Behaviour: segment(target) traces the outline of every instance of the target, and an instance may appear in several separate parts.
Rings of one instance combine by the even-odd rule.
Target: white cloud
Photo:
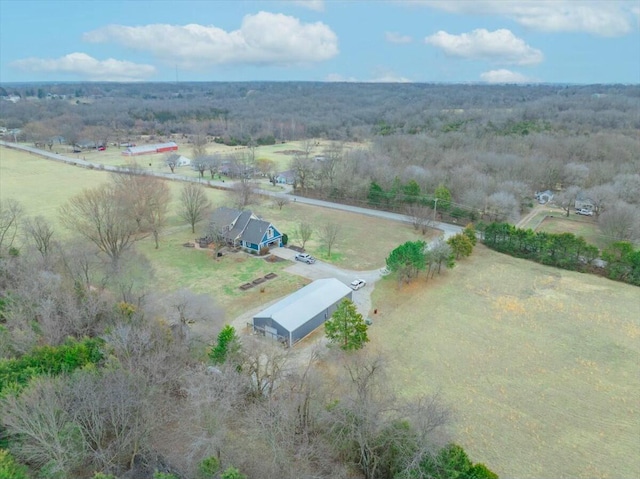
[[[324,61],[338,55],[338,43],[336,34],[326,25],[321,22],[303,24],[295,17],[265,12],[260,12],[254,15],[244,16],[240,29],[228,32],[216,27],[197,24],[182,25],[154,24],[143,26],[135,26],[111,25],[86,33],[84,39],[95,43],[116,42],[136,50],[147,51],[168,62],[179,65],[183,68],[190,69],[219,64],[288,65]]]
[[[366,81],[376,83],[410,83],[413,81],[408,78],[399,75],[392,70],[387,67],[381,65],[374,68],[372,72],[373,74],[373,78]]]
[[[354,77],[346,77],[340,74],[336,73],[332,73],[328,75],[327,75],[325,79],[325,81],[330,82],[357,82],[358,80]]]
[[[555,0],[551,1],[531,0],[417,0],[404,3],[425,5],[445,11],[455,13],[477,15],[501,15],[511,19],[530,29],[549,32],[585,32],[601,36],[619,36],[629,33],[632,29],[632,21],[633,11],[637,6],[637,2],[620,0]]]
[[[528,45],[521,39],[515,36],[510,30],[502,29],[491,32],[485,29],[478,29],[468,33],[463,33],[459,35],[450,34],[444,31],[440,31],[435,34],[425,38],[425,42],[442,49],[447,55],[471,59],[480,59],[489,60],[500,63],[527,65],[540,63],[544,57],[541,51]]]
[[[481,80],[490,83],[532,83],[535,81],[530,78],[520,73],[511,71],[506,69],[500,69],[483,72],[480,76]]]
[[[332,73],[326,76],[325,81],[330,82],[352,82],[375,83],[410,83],[413,81],[403,76],[397,75],[395,72],[383,67],[374,69],[374,78],[367,80],[359,80],[354,77],[346,77],[337,73]]]
[[[412,37],[407,35],[402,35],[398,33],[394,32],[385,32],[385,38],[388,42],[398,44],[402,44],[411,43],[412,41]]]
[[[324,11],[325,5],[324,0],[294,0],[292,3],[305,8],[315,11],[320,12]]]
[[[54,59],[29,58],[13,61],[12,66],[23,71],[52,73],[73,74],[94,81],[140,81],[150,77],[156,73],[156,68],[151,65],[134,63],[127,61],[116,60],[111,58],[101,61],[83,53],[76,52]]]

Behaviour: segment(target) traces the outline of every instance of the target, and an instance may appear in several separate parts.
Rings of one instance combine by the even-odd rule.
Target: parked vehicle
[[[295,259],[296,261],[300,261],[308,264],[312,264],[316,262],[316,259],[312,256],[306,253],[299,253],[295,255]]]
[[[583,209],[578,209],[575,214],[589,216],[593,216],[593,211],[585,208],[581,208]]]
[[[350,283],[350,287],[354,290],[357,290],[363,288],[365,285],[366,287],[366,281],[361,279],[356,279]]]

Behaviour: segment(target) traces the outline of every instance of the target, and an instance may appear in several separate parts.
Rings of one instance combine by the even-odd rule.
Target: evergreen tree
[[[357,312],[355,305],[352,301],[345,299],[340,304],[329,320],[325,324],[325,333],[328,339],[333,343],[338,344],[340,348],[346,351],[362,349],[367,341],[369,341],[367,333],[368,327],[361,314]]]

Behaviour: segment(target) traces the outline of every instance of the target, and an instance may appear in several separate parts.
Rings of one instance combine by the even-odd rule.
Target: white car
[[[296,261],[300,261],[308,264],[312,264],[316,261],[314,257],[306,253],[299,253],[295,255],[295,259]]]
[[[578,209],[575,214],[589,216],[593,216],[593,211],[590,210],[585,208],[581,208],[583,209]]]
[[[361,279],[356,279],[350,283],[350,287],[354,290],[356,290],[360,289],[365,286],[366,286],[366,281],[365,281]]]

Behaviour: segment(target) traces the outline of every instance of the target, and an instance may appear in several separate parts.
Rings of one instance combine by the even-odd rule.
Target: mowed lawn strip
[[[576,236],[582,236],[587,242],[603,249],[616,239],[612,239],[601,232],[596,220],[592,217],[573,215],[569,217],[563,216],[546,216],[535,231],[540,231],[557,234],[562,233],[572,233]]]
[[[385,350],[391,359],[392,374],[403,393],[409,395],[438,392],[456,409],[455,439],[468,449],[472,459],[484,462],[502,477],[540,478],[640,477],[640,457],[637,453],[640,433],[640,414],[638,400],[640,389],[640,292],[638,288],[590,275],[558,270],[493,252],[480,246],[471,257],[443,276],[425,283],[424,278],[399,289],[392,277],[378,283],[373,296],[373,307],[379,309],[370,333],[373,346]]]

